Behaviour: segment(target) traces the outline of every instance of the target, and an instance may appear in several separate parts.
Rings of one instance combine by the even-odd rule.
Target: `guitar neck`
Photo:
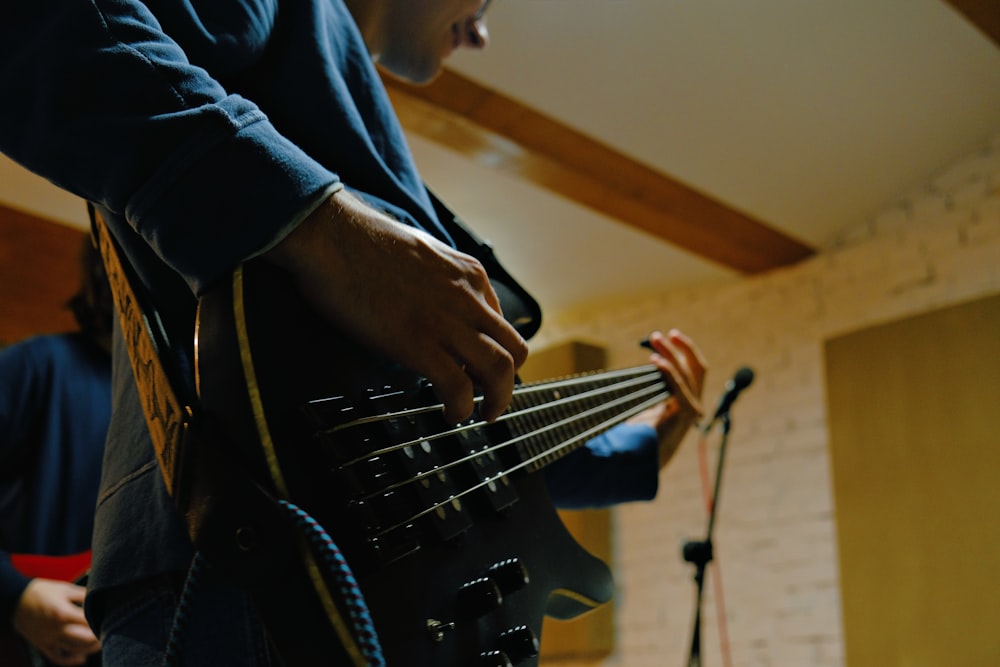
[[[628,369],[581,374],[554,380],[521,385],[516,389],[510,409],[502,416],[521,455],[521,467],[530,471],[536,471],[561,458],[617,424],[666,399],[670,395],[662,375],[656,367],[647,365]]]

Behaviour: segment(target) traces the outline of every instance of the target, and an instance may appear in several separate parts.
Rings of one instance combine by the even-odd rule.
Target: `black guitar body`
[[[233,489],[201,494],[210,500],[195,502],[196,543],[227,573],[251,590],[279,653],[288,665],[363,665],[364,630],[358,631],[358,602],[351,603],[351,587],[331,573],[330,545],[314,542],[282,514],[275,501],[288,500],[316,520],[344,556],[366,604],[387,666],[448,667],[535,665],[543,615],[570,618],[609,600],[614,586],[606,565],[583,550],[565,529],[550,500],[542,477],[521,464],[526,454],[504,424],[451,426],[444,423],[433,392],[422,379],[384,360],[322,322],[298,298],[283,274],[265,264],[250,262],[235,273],[232,283],[202,297],[197,340],[198,392],[206,436],[195,442],[208,459],[225,468]]]

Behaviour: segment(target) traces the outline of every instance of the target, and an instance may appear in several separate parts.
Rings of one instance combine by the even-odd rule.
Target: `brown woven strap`
[[[129,273],[123,265],[119,248],[109,232],[106,222],[98,211],[91,208],[94,232],[111,287],[148,427],[167,489],[176,502],[181,503],[185,495],[180,474],[184,437],[193,420],[193,408],[180,401],[170,382],[161,357],[160,348],[155,339],[141,301],[133,288]]]

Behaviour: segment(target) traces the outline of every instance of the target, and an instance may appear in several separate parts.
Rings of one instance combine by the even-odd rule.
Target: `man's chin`
[[[392,64],[384,62],[379,62],[380,69],[393,77],[406,83],[418,86],[430,84],[438,77],[442,70],[443,66],[441,60],[434,62],[424,62],[417,65],[410,63],[404,66],[393,66]]]

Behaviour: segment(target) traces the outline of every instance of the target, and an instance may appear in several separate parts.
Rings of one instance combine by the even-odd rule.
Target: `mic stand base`
[[[688,541],[683,544],[682,555],[685,561],[691,563],[695,566],[696,599],[695,616],[693,624],[693,630],[688,663],[688,667],[701,667],[701,647],[700,643],[701,631],[701,603],[704,586],[705,574],[708,563],[712,561],[713,549],[711,539],[699,541]]]
[[[731,423],[729,412],[725,411],[717,417],[722,423],[722,436],[717,463],[713,495],[710,507],[705,540],[685,542],[682,549],[682,555],[685,561],[695,565],[696,600],[691,642],[688,663],[688,667],[701,667],[701,613],[704,584],[707,565],[713,558],[712,536],[714,527],[716,510],[719,498],[723,466]],[[703,428],[703,435],[707,435],[714,423],[714,419]]]

